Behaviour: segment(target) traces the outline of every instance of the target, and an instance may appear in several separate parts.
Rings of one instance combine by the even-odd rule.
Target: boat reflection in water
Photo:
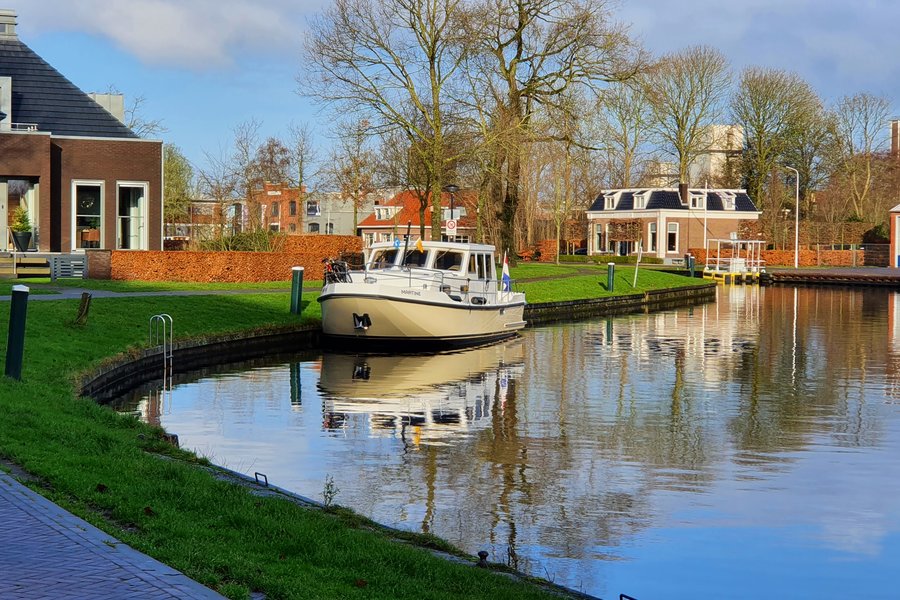
[[[350,415],[366,415],[372,436],[384,435],[399,436],[408,444],[443,444],[450,437],[469,430],[489,426],[492,406],[503,407],[510,378],[520,376],[524,369],[524,344],[520,338],[506,342],[460,352],[425,355],[360,355],[325,353],[322,358],[319,386],[323,402],[324,428],[336,431],[348,427]]]

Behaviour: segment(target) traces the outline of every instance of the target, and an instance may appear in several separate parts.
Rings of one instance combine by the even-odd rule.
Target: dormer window
[[[616,197],[615,193],[604,194],[605,202],[605,210],[614,210],[616,203]]]
[[[649,191],[638,191],[640,192],[635,192],[633,196],[634,200],[634,209],[638,210],[645,209],[647,204],[647,199],[649,195]]]
[[[720,192],[720,196],[722,200],[724,210],[735,210],[735,194],[731,192]]]
[[[692,193],[690,196],[690,209],[701,209],[705,208],[705,194],[696,194]]]

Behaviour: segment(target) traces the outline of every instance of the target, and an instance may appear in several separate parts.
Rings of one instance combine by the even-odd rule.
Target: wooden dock
[[[828,268],[824,269],[814,268],[791,269],[785,268],[768,269],[760,278],[760,285],[776,285],[780,284],[797,285],[834,285],[900,287],[900,268],[874,267],[847,267],[845,268]]]

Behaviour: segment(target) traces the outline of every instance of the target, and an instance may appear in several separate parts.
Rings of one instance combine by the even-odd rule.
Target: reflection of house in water
[[[656,361],[669,356],[674,361],[686,360],[688,365],[716,366],[716,368],[694,369],[710,382],[729,380],[729,368],[738,368],[746,351],[756,348],[759,342],[761,290],[758,286],[742,286],[724,285],[717,287],[717,302],[693,307],[685,311],[663,311],[637,317],[608,319],[606,328],[594,333],[594,345],[607,347],[609,352],[629,355],[640,361]]]
[[[323,428],[333,430],[347,428],[354,414],[362,416],[368,424],[371,436],[398,435],[413,443],[440,443],[449,437],[471,429],[490,426],[490,414],[495,406],[503,406],[509,379],[522,374],[524,358],[523,342],[517,339],[509,342],[455,353],[399,356],[371,355],[323,354],[319,388],[323,398]]]

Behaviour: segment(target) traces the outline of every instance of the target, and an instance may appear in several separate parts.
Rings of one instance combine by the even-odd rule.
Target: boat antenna
[[[409,220],[407,224],[407,230],[405,236],[405,238],[403,260],[405,262],[408,249],[410,233],[411,229],[411,220]]]

